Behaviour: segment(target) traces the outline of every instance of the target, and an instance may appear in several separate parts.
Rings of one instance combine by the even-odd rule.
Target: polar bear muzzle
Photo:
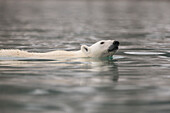
[[[111,52],[115,50],[118,50],[119,42],[120,41],[114,41],[112,45],[108,48],[108,52]]]

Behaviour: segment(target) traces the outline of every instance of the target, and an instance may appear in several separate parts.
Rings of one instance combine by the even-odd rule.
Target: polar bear
[[[41,53],[29,52],[16,49],[10,49],[12,50],[6,49],[1,49],[0,52],[0,56],[4,56],[17,57],[36,58],[49,59],[66,58],[70,58],[83,57],[94,57],[98,58],[103,57],[112,57],[116,52],[118,50],[119,42],[114,40],[101,40],[90,46],[84,45],[82,45],[80,50],[76,51],[62,51],[58,50],[44,53]]]

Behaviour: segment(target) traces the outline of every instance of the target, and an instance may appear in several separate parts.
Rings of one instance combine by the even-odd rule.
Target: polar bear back
[[[0,56],[5,56],[20,57],[24,57],[39,58],[53,58],[51,59],[55,58],[68,56],[66,57],[76,57],[74,56],[78,57],[77,56],[81,57],[82,56],[83,58],[83,55],[78,53],[80,53],[80,51],[64,51],[60,50],[54,51],[43,53],[39,53],[29,52],[21,50],[15,49],[7,50],[4,49],[0,50]]]
[[[23,57],[30,56],[30,54],[26,51],[24,51],[16,49],[12,49],[8,50],[3,49],[1,50],[0,51],[0,56],[14,56],[14,57],[18,56],[19,58],[19,56]]]

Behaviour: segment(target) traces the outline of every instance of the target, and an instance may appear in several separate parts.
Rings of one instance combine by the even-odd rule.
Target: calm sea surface
[[[7,57],[0,57],[0,113],[170,113],[170,1],[162,0],[86,0],[0,0],[0,49],[20,49],[33,52],[46,52],[58,49],[63,50],[78,50],[82,44],[90,45],[100,40],[107,40],[111,39],[121,42],[119,50],[112,60],[86,59],[82,60],[78,59],[48,59],[50,60]]]

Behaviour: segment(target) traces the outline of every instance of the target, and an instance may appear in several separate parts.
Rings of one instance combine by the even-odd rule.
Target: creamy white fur
[[[91,46],[89,47],[85,45],[82,45],[80,50],[76,51],[62,51],[58,50],[44,53],[39,53],[23,51],[22,50],[14,49],[8,50],[10,49],[4,49],[0,50],[0,56],[4,56],[21,57],[38,58],[57,59],[55,58],[70,57],[68,58],[80,57],[104,57],[111,56],[115,54],[116,50],[112,51],[113,52],[108,52],[108,48],[113,44],[114,40],[104,40],[97,42]],[[104,42],[104,44],[101,44],[101,42]]]

